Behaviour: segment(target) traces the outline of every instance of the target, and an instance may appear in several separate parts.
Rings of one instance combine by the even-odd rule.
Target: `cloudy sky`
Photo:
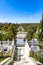
[[[14,23],[36,23],[40,22],[43,10],[43,0],[0,0],[0,22],[4,23],[5,22],[11,23],[9,22]]]

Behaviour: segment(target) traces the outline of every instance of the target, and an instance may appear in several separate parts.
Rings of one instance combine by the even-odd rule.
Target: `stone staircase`
[[[28,62],[24,56],[23,56],[19,58],[22,60],[18,61],[14,61],[13,65],[29,65],[29,60]]]
[[[24,61],[26,62],[22,61],[16,61],[12,64],[15,65],[29,65],[29,62]]]
[[[33,58],[29,57],[28,61],[25,57],[21,57],[21,60],[19,61],[14,61],[13,65],[37,65],[35,60]]]

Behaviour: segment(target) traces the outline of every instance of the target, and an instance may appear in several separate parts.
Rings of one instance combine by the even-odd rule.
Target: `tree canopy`
[[[16,33],[17,35],[18,28],[22,26],[25,32],[27,32],[27,39],[30,40],[32,39],[34,32],[36,32],[37,26],[40,24],[36,23],[24,23],[18,24],[6,23],[0,23],[0,30],[4,32],[4,34],[0,34],[0,40],[7,40],[7,39],[11,40],[16,38]]]

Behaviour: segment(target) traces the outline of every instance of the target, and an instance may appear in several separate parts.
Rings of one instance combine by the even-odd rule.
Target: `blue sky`
[[[0,22],[5,23],[3,22],[7,22],[10,23],[8,22],[17,23],[36,23],[40,22],[41,16],[42,16],[43,8],[43,0],[0,0]]]

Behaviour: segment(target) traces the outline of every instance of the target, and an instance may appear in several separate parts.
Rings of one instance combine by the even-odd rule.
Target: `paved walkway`
[[[33,58],[29,57],[28,62],[27,60],[17,61],[14,62],[13,65],[37,65],[35,60]]]

